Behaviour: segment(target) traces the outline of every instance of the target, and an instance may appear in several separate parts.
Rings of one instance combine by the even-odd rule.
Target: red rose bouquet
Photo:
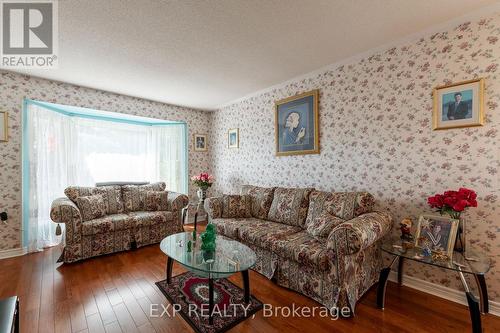
[[[210,187],[212,186],[214,180],[214,176],[207,174],[209,173],[201,173],[200,175],[196,175],[192,177],[191,178],[192,182],[201,189],[206,190]]]
[[[437,208],[437,210],[441,215],[445,213],[449,214],[453,219],[459,219],[462,212],[468,207],[477,207],[477,203],[476,199],[477,195],[475,191],[465,188],[461,188],[457,191],[446,191],[442,194],[437,194],[428,198],[428,204],[433,208]]]

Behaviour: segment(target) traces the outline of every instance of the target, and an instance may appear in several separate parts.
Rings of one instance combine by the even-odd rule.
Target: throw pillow
[[[327,239],[332,230],[346,221],[329,213],[325,213],[314,219],[312,223],[308,224],[306,229],[309,234],[315,238],[321,241],[326,242]]]
[[[167,211],[168,209],[168,192],[166,191],[148,191],[145,195],[145,209],[148,211]]]
[[[260,219],[267,219],[270,208],[273,200],[273,196],[275,188],[268,188],[260,187],[249,185],[243,185],[241,189],[241,194],[243,195],[248,194],[251,198],[251,212],[253,217]]]
[[[313,189],[309,188],[275,188],[274,195],[271,207],[268,215],[268,219],[275,222],[278,222],[290,225],[304,227],[308,209],[309,201],[309,195]]]
[[[153,183],[153,184],[137,186],[138,185],[126,185],[122,186],[122,190],[124,206],[127,212],[140,211],[145,211],[145,201],[146,193],[150,191],[164,191],[166,186],[164,182]]]
[[[78,207],[81,212],[82,220],[87,221],[102,217],[106,215],[106,206],[104,198],[102,194],[96,194],[98,195],[84,196],[80,196],[76,198],[76,203]]]
[[[223,195],[222,200],[222,218],[237,218],[252,217],[251,210],[251,197],[248,195]]]

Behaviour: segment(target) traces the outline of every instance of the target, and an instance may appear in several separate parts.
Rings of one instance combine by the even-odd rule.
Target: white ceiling
[[[34,70],[23,72],[37,76],[168,103],[204,109],[213,109],[235,99],[306,73],[372,48],[404,37],[497,2],[496,0],[266,0],[180,0],[176,1],[128,0],[60,0],[59,5],[59,70]]]

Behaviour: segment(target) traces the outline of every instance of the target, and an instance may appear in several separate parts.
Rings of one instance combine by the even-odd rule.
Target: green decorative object
[[[192,250],[192,242],[190,241],[188,241],[187,246],[187,252],[191,252]]]
[[[202,242],[201,246],[201,250],[207,253],[213,253],[215,250],[216,244],[215,239],[216,241],[216,233],[215,226],[212,224],[208,224],[204,233],[202,233],[200,237]]]

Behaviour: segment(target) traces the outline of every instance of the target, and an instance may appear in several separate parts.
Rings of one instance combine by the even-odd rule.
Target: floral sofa
[[[210,222],[216,226],[218,233],[243,242],[257,253],[257,262],[254,269],[280,285],[299,292],[317,301],[330,309],[347,307],[353,315],[356,303],[365,292],[377,281],[382,263],[379,240],[390,232],[392,225],[392,218],[388,213],[372,211],[374,200],[371,194],[364,192],[323,192],[308,188],[266,188],[247,185],[242,187],[241,195],[226,195],[210,198],[205,201],[205,208],[209,215]]]
[[[165,190],[165,182],[145,185],[100,186],[96,187],[69,187],[64,191],[67,198],[60,198],[55,200],[52,205],[50,215],[53,222],[65,224],[65,248],[59,260],[68,263],[92,257],[131,249],[134,245],[139,247],[160,242],[166,236],[183,231],[181,219],[181,210],[189,203],[186,195]]]

